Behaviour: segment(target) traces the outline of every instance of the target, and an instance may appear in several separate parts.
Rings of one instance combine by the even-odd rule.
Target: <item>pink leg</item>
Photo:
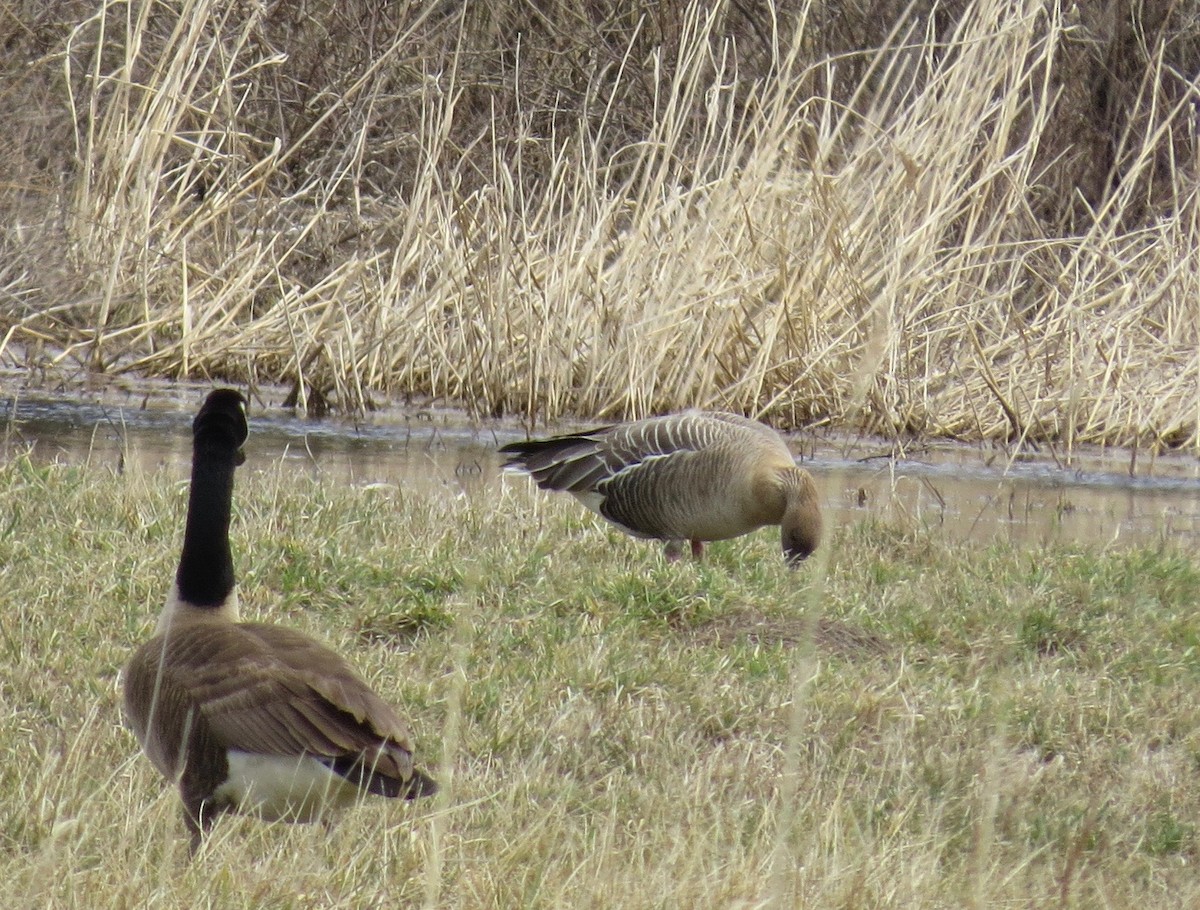
[[[693,557],[698,560],[702,558],[703,550],[703,541],[694,539],[691,542],[691,548]]]
[[[671,562],[678,561],[682,555],[682,543],[678,540],[669,540],[665,542],[664,553],[667,560]]]

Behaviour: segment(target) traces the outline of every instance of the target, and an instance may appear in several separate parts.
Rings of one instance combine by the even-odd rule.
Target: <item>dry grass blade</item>
[[[194,0],[181,6],[102,4],[66,33],[63,83],[81,167],[63,181],[63,226],[13,219],[53,249],[40,259],[23,251],[9,286],[15,302],[61,287],[70,303],[43,319],[22,301],[0,311],[7,349],[42,336],[56,340],[59,356],[101,368],[296,381],[301,405],[308,393],[354,411],[380,396],[420,393],[534,421],[571,413],[621,417],[690,406],[722,406],[790,423],[833,422],[873,431],[1006,439],[1200,445],[1198,274],[1189,264],[1200,238],[1193,79],[1181,67],[1200,30],[1168,3],[1141,4],[1141,32],[1091,10],[995,0],[943,10],[916,3],[859,21],[848,11],[835,23],[819,5],[768,7],[764,14],[682,1],[665,17],[639,7],[591,19],[555,6],[531,22],[513,10],[514,45],[497,44],[510,21],[435,10],[328,6],[323,35],[278,9]],[[1105,102],[1079,92],[1095,69]],[[13,230],[8,248],[27,250]],[[321,54],[335,40],[344,54]]]
[[[541,496],[525,482],[482,487],[344,485],[286,460],[242,469],[234,533],[245,615],[288,622],[337,646],[410,720],[421,759],[447,787],[440,803],[358,805],[331,829],[226,818],[198,862],[188,863],[177,801],[119,722],[117,671],[152,627],[174,566],[187,491],[179,471],[45,465],[19,455],[0,466],[0,553],[9,605],[0,632],[7,709],[0,719],[0,880],[13,907],[194,907],[198,892],[220,907],[296,906],[601,907],[740,906],[925,908],[1068,903],[1171,908],[1196,904],[1199,794],[1193,784],[1200,715],[1195,699],[1200,565],[1167,542],[1138,548],[969,544],[912,519],[842,528],[799,573],[786,568],[767,532],[713,545],[704,563],[665,564],[655,549],[580,522],[578,506]]]

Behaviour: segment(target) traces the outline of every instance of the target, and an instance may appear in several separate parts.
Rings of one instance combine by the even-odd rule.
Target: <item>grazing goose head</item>
[[[789,564],[795,566],[813,553],[820,543],[823,525],[818,492],[810,474],[799,467],[790,467],[780,473],[780,483],[785,493],[786,503],[781,522],[781,539],[784,556]]]
[[[689,412],[613,425],[585,432],[503,445],[506,469],[529,473],[541,489],[569,491],[586,506],[631,535],[666,541],[668,558],[675,558],[688,540],[695,557],[701,556],[704,542],[732,538],[766,525],[781,525],[784,555],[792,562],[805,558],[817,547],[821,534],[821,514],[818,494],[809,472],[797,467],[783,439],[767,426],[737,415],[715,412]]]
[[[367,794],[411,798],[436,793],[436,783],[413,765],[413,746],[405,722],[334,651],[302,633],[271,624],[237,622],[237,596],[229,538],[234,473],[248,432],[243,396],[225,388],[211,393],[194,420],[192,477],[182,551],[176,576],[155,636],[136,651],[124,671],[124,704],[126,719],[153,765],[179,789],[194,851],[210,824],[223,812],[253,813],[269,820],[312,821]]]

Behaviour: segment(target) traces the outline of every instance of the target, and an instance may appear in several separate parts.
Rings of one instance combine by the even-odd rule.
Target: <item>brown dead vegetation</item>
[[[623,416],[701,405],[764,415],[782,426],[832,424],[878,432],[1030,441],[1200,445],[1197,195],[1200,28],[1188,4],[1159,0],[1063,5],[1035,0],[960,2],[567,4],[159,3],[10,4],[1,23],[6,179],[0,187],[0,357],[26,364],[296,383],[301,407],[314,398],[353,412],[387,396],[428,395],[539,422],[565,413]]]

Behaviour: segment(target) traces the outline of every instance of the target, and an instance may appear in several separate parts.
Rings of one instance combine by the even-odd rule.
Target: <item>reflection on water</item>
[[[840,509],[842,521],[854,515],[873,514],[920,524],[958,538],[984,542],[998,538],[1031,545],[1055,541],[1126,545],[1172,539],[1180,543],[1200,542],[1200,480],[1171,479],[1161,482],[1131,484],[1127,476],[1066,471],[1051,479],[1045,470],[1024,474],[996,469],[990,477],[981,472],[960,474],[913,462],[903,462],[869,471],[854,466],[847,469],[837,492],[844,498]]]
[[[1031,545],[1055,540],[1124,545],[1171,539],[1186,544],[1200,542],[1200,462],[1180,455],[1138,461],[1131,477],[1131,453],[1095,450],[1074,454],[1069,468],[1048,458],[1008,463],[997,450],[948,445],[931,447],[907,458],[875,457],[869,444],[850,444],[807,438],[797,441],[821,489],[832,525],[876,517],[924,526],[934,532],[985,542],[999,537]],[[355,484],[383,482],[456,491],[479,490],[496,483],[530,483],[522,477],[500,478],[496,446],[524,436],[516,425],[473,423],[454,410],[422,409],[373,415],[368,422],[304,419],[257,400],[252,408],[248,459],[264,467],[273,462]],[[49,395],[28,393],[0,395],[0,459],[27,450],[37,462],[56,461],[116,470],[134,462],[144,470],[167,469],[185,476],[190,455],[189,422],[209,386],[179,384],[149,392]]]
[[[497,439],[491,430],[469,424],[459,412],[427,409],[365,423],[334,420],[308,421],[280,408],[265,409],[251,404],[250,437],[245,448],[248,466],[263,468],[276,463],[354,484],[384,482],[409,485],[468,487],[498,474]],[[0,458],[27,451],[35,461],[77,464],[120,471],[132,464],[145,471],[168,468],[186,477],[191,455],[190,422],[209,387],[203,386],[177,401],[82,402],[78,399],[28,395],[0,397]]]

